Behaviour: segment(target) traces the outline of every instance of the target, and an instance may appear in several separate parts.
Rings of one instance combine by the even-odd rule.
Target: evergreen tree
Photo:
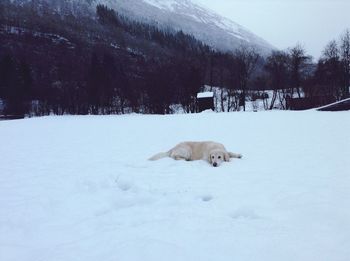
[[[2,60],[0,66],[0,93],[1,97],[5,99],[5,107],[4,112],[6,115],[23,116],[29,111],[29,104],[31,97],[32,78],[30,68],[28,64],[23,61],[18,65],[14,59],[11,55],[5,55]]]
[[[101,69],[100,62],[98,58],[96,53],[93,53],[90,64],[88,73],[87,82],[87,89],[88,101],[91,109],[91,113],[94,114],[98,114],[99,112],[100,102],[99,104],[100,92],[101,76]]]
[[[117,26],[119,25],[119,21],[118,17],[116,13],[113,9],[111,9],[104,5],[100,4],[99,3],[96,7],[96,13],[98,17],[100,23],[104,25],[110,25]]]

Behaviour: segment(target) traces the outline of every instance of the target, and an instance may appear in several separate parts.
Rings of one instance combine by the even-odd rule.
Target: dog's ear
[[[230,155],[228,153],[224,153],[224,160],[228,162],[230,161]]]
[[[209,152],[208,161],[211,165],[212,164],[212,160],[211,155]]]

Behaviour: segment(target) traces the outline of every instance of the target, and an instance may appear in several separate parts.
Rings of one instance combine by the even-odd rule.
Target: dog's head
[[[230,159],[230,157],[227,152],[226,152],[222,150],[212,150],[209,155],[209,162],[212,166],[216,167],[220,166],[222,162],[231,160]]]

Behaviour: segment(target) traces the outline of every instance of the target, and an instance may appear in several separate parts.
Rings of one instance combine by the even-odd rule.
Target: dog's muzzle
[[[213,164],[214,167],[217,167],[218,165],[215,161]]]

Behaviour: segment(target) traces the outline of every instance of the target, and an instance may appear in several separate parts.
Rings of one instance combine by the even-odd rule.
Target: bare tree
[[[255,69],[260,56],[256,50],[254,48],[241,46],[241,47],[234,52],[235,62],[236,66],[235,67],[236,71],[234,73],[236,76],[237,81],[239,90],[241,91],[240,96],[240,100],[239,105],[242,105],[245,112],[246,109],[245,98],[246,100],[248,82],[251,76]]]
[[[288,74],[288,54],[284,52],[280,51],[274,51],[267,59],[267,61],[265,67],[266,72],[267,71],[268,75],[269,83],[273,90],[273,94],[269,109],[272,110],[276,101],[279,90],[284,89],[286,89]]]
[[[350,79],[350,29],[347,29],[341,37],[340,42],[340,53],[342,66],[343,76],[343,87],[342,94],[343,98],[349,97]]]
[[[339,49],[336,41],[334,40],[333,40],[328,43],[323,51],[323,56],[327,58],[336,58],[334,59],[339,60]]]
[[[302,82],[306,75],[306,73],[307,65],[311,62],[312,58],[306,54],[306,52],[304,48],[299,44],[297,44],[297,45],[289,50],[289,55],[290,57],[289,64],[291,76],[291,93],[293,94],[296,89],[299,98],[301,98],[301,91],[300,93]]]
[[[339,99],[341,95],[340,90],[341,67],[340,60],[340,50],[339,50],[337,42],[333,40],[328,43],[323,52],[322,62],[323,62],[324,71],[323,76],[327,76],[322,80],[326,83],[328,89],[328,93],[329,93]]]

